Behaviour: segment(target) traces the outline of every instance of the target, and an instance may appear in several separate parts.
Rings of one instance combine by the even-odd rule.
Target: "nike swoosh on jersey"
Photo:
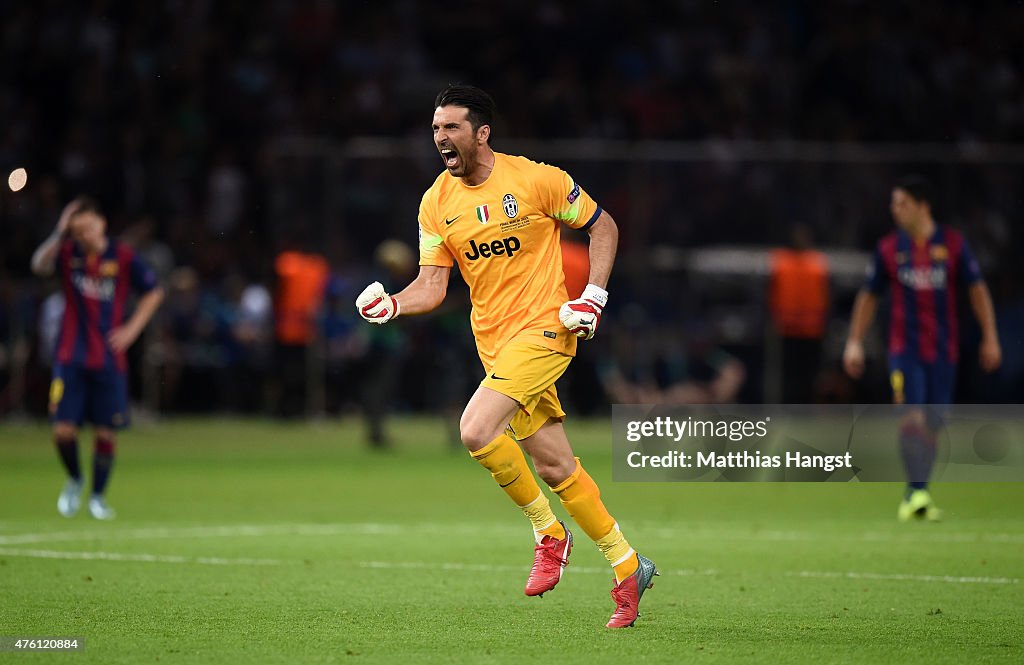
[[[491,379],[498,380],[509,380],[509,379],[504,377],[500,377],[492,373],[490,377]]]
[[[445,218],[445,221],[446,225],[450,225],[459,219],[462,215],[461,214],[451,219]]]

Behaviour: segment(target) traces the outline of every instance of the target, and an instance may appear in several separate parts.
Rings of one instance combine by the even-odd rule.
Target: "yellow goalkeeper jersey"
[[[561,169],[521,157],[495,153],[495,166],[485,182],[473,187],[443,171],[424,195],[419,208],[420,264],[449,267],[456,263],[470,290],[472,306],[471,320],[479,355],[489,371],[500,349],[512,339],[536,343],[567,355],[575,355],[577,339],[560,324],[558,310],[567,299],[559,244],[561,224],[584,230],[596,221],[602,209]]]

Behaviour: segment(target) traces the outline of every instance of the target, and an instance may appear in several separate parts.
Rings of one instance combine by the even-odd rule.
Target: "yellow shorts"
[[[565,415],[557,396],[555,382],[564,373],[572,358],[541,345],[512,340],[499,352],[493,368],[489,369],[480,385],[506,395],[519,403],[520,409],[512,418],[509,428],[514,438],[521,440],[533,435],[550,419],[563,420]]]

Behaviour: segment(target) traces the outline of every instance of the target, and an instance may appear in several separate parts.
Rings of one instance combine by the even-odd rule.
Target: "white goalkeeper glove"
[[[398,301],[387,293],[380,282],[374,282],[365,288],[357,298],[355,304],[360,316],[371,323],[383,324],[399,316],[400,308]]]
[[[561,322],[570,332],[578,337],[588,340],[594,336],[604,307],[607,303],[608,293],[602,288],[592,284],[588,284],[580,298],[564,303],[559,310],[559,317]]]

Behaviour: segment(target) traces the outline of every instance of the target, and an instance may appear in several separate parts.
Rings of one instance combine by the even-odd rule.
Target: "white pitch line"
[[[1020,584],[1021,580],[1016,578],[998,577],[898,574],[891,574],[849,571],[785,571],[780,574],[791,577],[808,578],[826,578],[889,581],[910,581],[964,584]],[[477,572],[521,572],[529,569],[523,566],[474,564],[416,562],[412,561],[400,562],[367,561],[357,563],[360,567],[378,569],[422,569]],[[680,569],[666,572],[671,575],[713,577],[722,576],[722,572],[715,569]],[[608,567],[583,567],[571,566],[566,568],[573,573],[592,574],[609,574]]]
[[[0,535],[0,546],[57,542],[124,539],[133,540],[234,537],[363,535],[378,536],[407,536],[411,534],[454,535],[487,533],[505,535],[521,534],[525,530],[509,526],[465,524],[420,523],[407,525],[392,523],[330,523],[326,524],[291,524],[172,527],[154,527],[127,529],[97,529]],[[636,527],[647,537],[677,538],[681,535],[692,541],[712,539],[716,541],[787,542],[820,541],[824,536],[834,541],[880,543],[915,543],[928,542],[948,544],[965,543],[992,544],[1024,544],[1024,533],[944,532],[922,533],[919,529],[911,533],[869,532],[825,535],[817,532],[766,530],[752,532],[708,530],[699,525],[689,532],[684,525],[677,529]]]
[[[849,571],[845,572],[825,571],[801,571],[797,572],[786,572],[787,576],[806,578],[835,578],[860,580],[903,581],[938,582],[961,584],[982,584],[1011,585],[1020,584],[1021,580],[1017,578],[997,577],[936,575],[902,574],[896,573],[890,574]]]
[[[691,539],[704,537],[722,541],[787,542],[816,542],[825,537],[832,541],[876,543],[910,543],[919,544],[923,542],[946,544],[968,543],[973,544],[1024,544],[1024,533],[949,532],[939,531],[924,533],[918,530],[908,530],[904,533],[874,532],[823,534],[819,532],[768,530],[729,533],[699,527],[688,532],[684,526],[678,529],[659,528],[651,529],[638,528],[643,534],[675,539],[682,534]]]
[[[196,557],[142,553],[82,552],[0,547],[0,556],[69,560],[104,561],[177,564],[274,566],[298,562],[275,559],[249,558]],[[1003,577],[897,574],[845,571],[785,571],[781,573],[788,577],[890,581],[912,581],[936,583],[1013,585],[1020,584],[1020,579]],[[436,570],[470,572],[524,572],[528,570],[527,566],[436,562],[404,561],[397,562],[377,561],[355,562],[359,567],[371,569],[400,570]],[[697,576],[710,577],[722,576],[721,571],[714,569],[676,569],[666,574],[689,577]],[[576,566],[569,568],[574,574],[610,574],[607,567],[595,567]]]
[[[417,570],[421,569],[455,571],[478,572],[529,572],[529,566],[517,565],[473,564],[442,562],[430,562],[410,561],[398,562],[376,561],[363,561],[356,564],[362,568]],[[566,570],[576,573],[610,575],[612,570],[606,567],[567,566]],[[712,569],[701,570],[685,569],[670,571],[669,574],[681,576],[718,576],[719,571]]]
[[[15,548],[0,548],[0,555],[4,556],[70,560],[95,560],[129,562],[186,564],[223,565],[281,565],[284,561],[273,559],[204,557],[189,557],[174,555],[162,555],[142,553],[122,553],[97,551],[91,552],[80,552]]]
[[[17,534],[0,536],[0,545],[10,545],[93,540],[109,541],[113,539],[144,540],[196,538],[288,536],[325,536],[342,535],[405,536],[416,533],[429,534],[479,534],[482,530],[491,533],[523,533],[523,529],[513,529],[509,527],[493,527],[481,530],[478,525],[464,524],[447,525],[424,523],[409,525],[390,523],[336,523],[326,524],[235,525],[184,527],[154,527],[127,529],[61,531]]]

